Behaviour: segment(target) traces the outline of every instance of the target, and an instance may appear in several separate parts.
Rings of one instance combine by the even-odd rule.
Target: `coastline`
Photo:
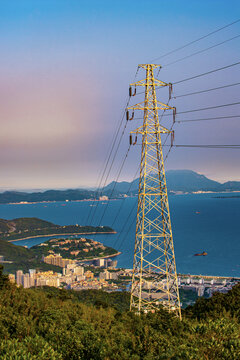
[[[85,259],[81,259],[77,260],[80,262],[95,261],[93,260],[104,259],[114,257],[115,257],[121,254],[123,252],[118,252],[115,254],[113,254],[100,257],[92,258]]]
[[[38,201],[26,202],[28,201],[14,202],[4,203],[0,203],[0,205],[23,205],[40,204],[49,204],[59,202],[64,203],[79,202],[85,202],[89,201],[94,202],[99,202],[115,200],[120,200],[117,198],[113,198],[111,199],[102,200],[96,199],[89,199],[75,200],[71,200],[65,201],[67,200],[60,200]],[[64,205],[66,204],[61,204]]]
[[[118,232],[114,231],[112,232],[95,232],[73,233],[54,234],[41,235],[31,236],[23,238],[11,240],[7,240],[7,242],[13,242],[17,241],[26,240],[34,238],[45,237],[57,236],[72,235],[86,235],[91,234],[89,235],[106,234],[115,234]]]

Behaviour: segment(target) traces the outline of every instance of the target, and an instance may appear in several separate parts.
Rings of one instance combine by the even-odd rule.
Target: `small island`
[[[193,255],[195,256],[206,256],[207,254],[207,252],[203,251],[202,253],[197,253]]]

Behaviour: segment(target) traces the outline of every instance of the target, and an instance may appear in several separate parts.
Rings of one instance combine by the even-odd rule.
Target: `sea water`
[[[240,277],[240,238],[239,234],[240,226],[240,193],[221,194],[209,193],[202,194],[170,195],[169,200],[177,269],[178,273]],[[61,225],[75,224],[84,225],[107,225],[113,227],[117,234],[106,234],[88,235],[88,237],[95,239],[122,252],[118,259],[118,267],[132,268],[135,233],[135,224],[137,204],[137,198],[130,197],[123,200],[99,201],[62,202],[27,204],[0,204],[0,218],[9,219],[20,217],[37,217]],[[18,245],[24,245],[29,247],[47,240],[48,236],[13,242]],[[194,256],[195,253],[199,253],[207,251],[208,256]]]

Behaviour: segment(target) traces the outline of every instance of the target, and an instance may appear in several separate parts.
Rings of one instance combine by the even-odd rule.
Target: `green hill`
[[[0,255],[3,255],[6,260],[18,262],[19,261],[25,260],[27,261],[34,258],[35,256],[31,251],[31,250],[21,246],[17,246],[8,242],[1,240],[0,241]]]
[[[22,289],[8,283],[6,278],[2,275],[0,267],[0,359],[67,360],[186,360],[194,359],[199,360],[238,360],[240,356],[240,319],[239,315],[240,303],[240,285],[236,286],[226,295],[217,294],[208,300],[201,299],[193,306],[183,311],[183,320],[181,321],[173,315],[160,308],[158,312],[138,315],[128,311],[129,297],[126,293],[114,293],[108,294],[103,292],[91,294],[74,293],[70,291],[54,289]]]
[[[13,233],[26,230],[32,230],[50,228],[55,226],[53,223],[33,217],[34,218],[18,218],[10,220],[2,219],[0,219],[0,233]]]
[[[27,273],[29,269],[32,268],[45,271],[48,270],[52,270],[57,272],[61,272],[61,268],[53,265],[47,264],[42,262],[40,258],[30,249],[12,244],[3,240],[0,240],[0,255],[3,255],[5,260],[13,262],[11,263],[4,263],[4,271],[7,273],[14,273],[18,270],[22,270]]]

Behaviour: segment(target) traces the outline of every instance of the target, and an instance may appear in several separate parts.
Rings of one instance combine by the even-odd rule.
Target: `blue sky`
[[[2,174],[0,188],[34,188],[94,186],[103,163],[126,102],[129,84],[133,79],[138,63],[146,63],[167,52],[238,19],[240,11],[240,1],[165,1],[80,1],[22,0],[18,1],[0,1],[0,44],[1,56],[0,81],[1,104],[0,165]],[[158,60],[164,65],[159,77],[166,82],[174,82],[187,77],[239,61],[240,53],[239,38],[201,54],[165,67],[170,62],[240,34],[240,22],[228,28],[167,57]],[[239,155],[237,150],[176,149],[170,153],[165,169],[192,169],[220,181],[231,179],[240,180]],[[175,125],[176,143],[181,144],[239,144],[240,118],[226,120],[183,124]],[[179,112],[191,109],[239,101],[239,86],[230,88],[200,95],[177,99],[173,103]],[[176,86],[174,90],[176,95],[228,84],[240,81],[238,66],[234,68]],[[123,171],[121,179],[131,180],[139,158],[139,146],[131,149],[129,158]],[[197,118],[240,114],[240,106],[235,106],[187,115]],[[128,134],[133,127],[132,123],[127,128],[109,179],[114,179],[128,146]],[[159,100],[165,100],[166,94],[159,94]]]

